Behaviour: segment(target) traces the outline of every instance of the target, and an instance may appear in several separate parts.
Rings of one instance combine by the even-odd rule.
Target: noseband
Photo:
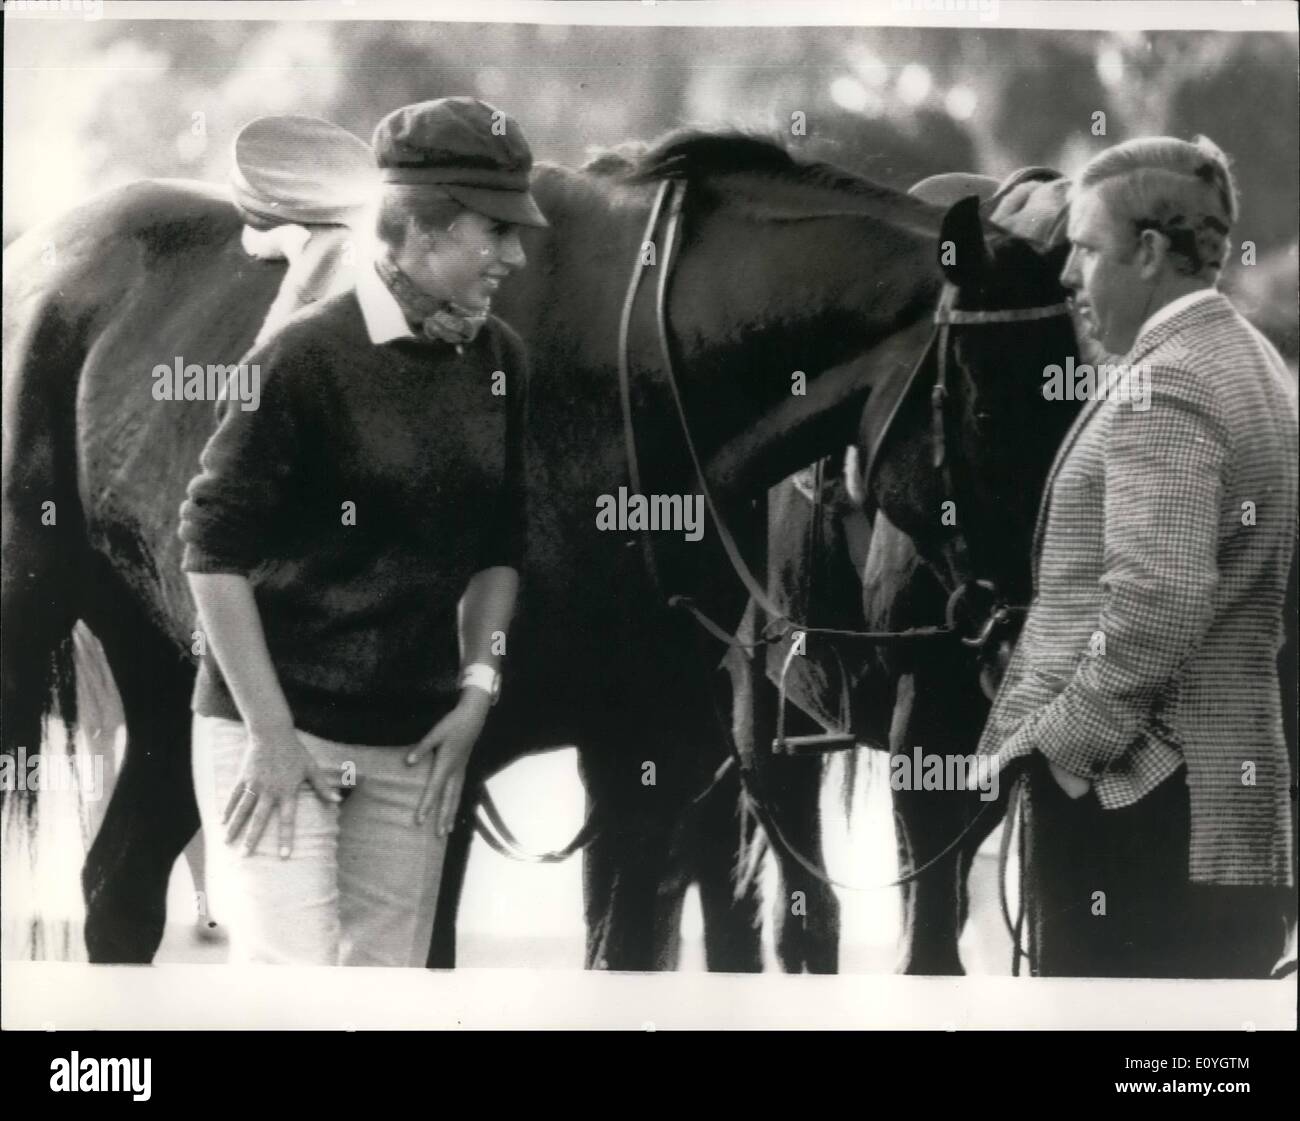
[[[940,475],[942,501],[956,503],[956,489],[948,447],[950,331],[952,327],[1028,322],[1069,316],[1069,308],[1065,302],[1015,309],[966,310],[953,307],[958,290],[949,283],[944,290],[934,316],[935,330],[926,349],[909,376],[869,450],[863,480],[863,491],[869,493],[880,461],[880,455],[931,353],[935,353],[936,380],[930,391],[930,425],[931,465]],[[971,549],[959,521],[956,531],[941,546],[956,580],[951,585],[939,566],[925,562],[948,593],[944,619],[949,630],[959,631],[959,612],[975,591],[983,592],[993,606],[983,625],[972,635],[961,634],[961,642],[974,649],[985,649],[995,633],[1015,615],[1023,614],[1025,606],[1004,604],[994,582],[976,577],[970,557]]]

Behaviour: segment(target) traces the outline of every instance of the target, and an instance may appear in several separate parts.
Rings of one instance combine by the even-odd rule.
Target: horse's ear
[[[941,226],[939,250],[939,262],[946,278],[959,289],[975,284],[981,279],[992,260],[985,238],[979,209],[980,199],[973,195],[962,199],[951,206],[946,213]]]

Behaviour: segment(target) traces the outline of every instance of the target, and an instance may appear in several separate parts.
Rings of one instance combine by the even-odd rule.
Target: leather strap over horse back
[[[668,219],[658,263],[658,280],[654,308],[659,357],[676,412],[683,440],[714,527],[732,568],[748,593],[774,621],[784,617],[751,571],[715,503],[701,458],[695,445],[673,367],[668,334],[667,311],[667,289],[687,187],[685,181],[665,178],[660,184],[649,212],[641,244],[652,242],[666,200]],[[639,255],[633,264],[620,321],[617,356],[625,448],[632,491],[643,494],[631,400],[630,328],[633,310],[645,264]],[[641,539],[646,568],[661,599],[665,594],[649,533],[642,532]],[[667,603],[689,609],[703,625],[706,619],[684,597],[672,596]],[[707,620],[706,630],[720,634],[720,629]]]

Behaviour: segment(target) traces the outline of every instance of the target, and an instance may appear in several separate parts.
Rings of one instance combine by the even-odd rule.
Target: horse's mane
[[[668,178],[697,178],[733,174],[743,174],[780,179],[787,182],[837,190],[876,199],[895,199],[899,193],[827,162],[800,158],[791,153],[781,138],[737,129],[714,132],[693,128],[683,128],[672,131],[652,143],[630,142],[597,152],[584,166],[584,170],[601,174],[622,176],[627,182],[644,182]]]

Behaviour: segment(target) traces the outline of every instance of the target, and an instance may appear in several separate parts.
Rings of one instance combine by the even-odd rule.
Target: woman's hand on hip
[[[249,732],[249,743],[238,780],[221,819],[227,826],[226,841],[231,844],[247,825],[244,848],[246,854],[254,851],[273,814],[278,817],[279,855],[283,858],[291,856],[298,791],[306,782],[323,801],[335,804],[341,802],[341,775],[329,773],[316,764],[291,725],[274,731]]]
[[[415,765],[431,753],[436,752],[432,770],[416,811],[415,820],[417,825],[422,825],[430,811],[435,813],[434,829],[439,836],[446,836],[452,831],[463,788],[465,772],[472,750],[482,731],[492,702],[487,694],[476,688],[468,687],[463,691],[456,707],[438,722],[435,726],[408,755],[406,761],[408,765]]]

